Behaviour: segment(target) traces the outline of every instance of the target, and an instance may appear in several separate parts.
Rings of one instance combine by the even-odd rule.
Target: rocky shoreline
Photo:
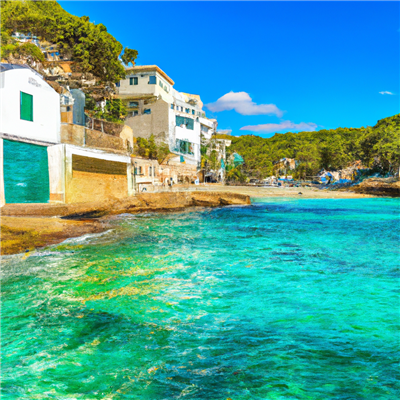
[[[76,237],[91,233],[99,233],[111,228],[107,222],[107,216],[125,213],[160,212],[169,212],[180,211],[193,207],[216,207],[230,205],[251,205],[250,196],[236,193],[212,192],[167,192],[165,193],[143,194],[119,200],[105,202],[65,204],[9,204],[2,207],[1,212],[1,255],[8,255],[26,252],[52,244],[57,244],[68,238]]]
[[[368,194],[377,196],[394,197],[400,197],[400,181],[395,178],[371,178],[365,180],[359,184],[354,186],[351,188],[354,192],[362,194]]]

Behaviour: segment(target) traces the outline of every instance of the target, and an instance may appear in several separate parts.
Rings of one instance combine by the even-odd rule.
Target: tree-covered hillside
[[[248,177],[264,178],[275,173],[274,162],[282,158],[294,158],[300,162],[295,173],[298,178],[315,175],[320,169],[338,170],[357,160],[361,160],[365,166],[384,173],[394,173],[398,171],[400,164],[400,114],[380,120],[375,126],[363,128],[339,128],[332,130],[323,130],[312,132],[308,132],[277,134],[270,138],[262,138],[258,136],[249,135],[237,137],[225,137],[233,140],[232,144],[227,150],[231,153],[236,152],[243,156],[245,163],[241,168]]]
[[[31,34],[52,43],[57,44],[61,52],[68,52],[72,54],[73,59],[78,65],[82,72],[90,72],[97,77],[106,82],[115,82],[125,75],[125,70],[119,59],[123,46],[109,33],[104,25],[91,23],[86,16],[81,17],[74,16],[65,11],[56,1],[1,1],[1,15],[2,19],[1,30],[1,37],[2,41],[1,52],[2,59],[12,54],[21,54],[21,52],[34,52],[36,46],[32,44],[21,45],[13,39],[11,35],[16,32]],[[125,62],[133,62],[137,55],[137,51],[125,48],[122,58]]]

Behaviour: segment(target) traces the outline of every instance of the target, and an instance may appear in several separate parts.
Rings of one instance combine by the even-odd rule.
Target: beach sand
[[[226,186],[219,184],[202,184],[198,186],[191,185],[187,190],[206,191],[213,191],[234,193],[238,193],[248,195],[253,198],[272,197],[289,197],[298,198],[300,197],[312,199],[324,198],[343,199],[376,197],[374,196],[365,194],[361,194],[348,191],[334,191],[330,190],[305,187],[269,187],[235,186]]]

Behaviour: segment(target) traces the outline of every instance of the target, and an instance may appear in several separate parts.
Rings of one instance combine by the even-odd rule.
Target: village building
[[[294,159],[288,158],[283,158],[278,161],[274,162],[274,170],[276,174],[281,175],[287,175],[289,171],[293,171],[297,167],[298,163],[299,162]]]
[[[25,65],[1,64],[0,69],[0,156],[0,203],[11,202],[47,202],[50,198],[47,147],[60,143],[60,98],[53,88],[44,81],[41,75]]]
[[[194,172],[197,168],[201,159],[200,150],[202,135],[209,140],[216,131],[217,122],[206,118],[200,96],[186,93],[181,93],[174,89],[174,81],[156,65],[138,66],[127,68],[127,76],[117,84],[117,97],[123,100],[128,110],[128,114],[125,123],[133,129],[134,136],[148,138],[153,134],[156,141],[168,144],[170,152],[183,157],[186,164],[191,165]]]
[[[137,159],[131,155],[134,142],[132,129],[127,126],[100,121],[89,121],[93,129],[83,124],[84,112],[84,94],[63,89],[60,95],[39,74],[26,65],[0,64],[0,206],[9,203],[70,203],[88,201],[100,201],[125,197],[133,194],[140,189],[134,185],[139,183],[155,185],[160,176],[157,160]],[[135,183],[135,162],[140,165],[143,172]]]
[[[70,203],[123,198],[141,192],[172,190],[171,184],[199,182],[200,151],[201,139],[208,141],[216,130],[217,122],[206,118],[202,109],[203,105],[199,96],[175,91],[173,87],[174,82],[157,67],[137,67],[120,86],[121,91],[131,94],[120,95],[128,105],[130,114],[125,125],[96,119],[85,114],[85,93],[80,89],[73,89],[48,82],[38,73],[26,65],[1,64],[0,71],[1,120],[0,131],[0,206],[9,203]],[[171,154],[159,162],[134,155],[136,137],[149,137],[153,134],[160,141],[168,144]],[[141,88],[137,93],[129,86],[137,86]]]

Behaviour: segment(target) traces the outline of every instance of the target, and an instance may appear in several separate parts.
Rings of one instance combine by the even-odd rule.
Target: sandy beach
[[[297,187],[269,187],[235,186],[227,186],[219,184],[204,184],[206,185],[194,186],[192,184],[188,190],[199,191],[203,190],[208,191],[213,191],[235,193],[247,195],[253,198],[272,197],[292,197],[296,198],[300,197],[314,199],[322,198],[326,199],[328,198],[337,199],[350,199],[359,198],[376,197],[374,196],[365,194],[361,194],[348,191],[335,191],[324,189],[323,190],[314,188],[304,187],[299,188]]]

